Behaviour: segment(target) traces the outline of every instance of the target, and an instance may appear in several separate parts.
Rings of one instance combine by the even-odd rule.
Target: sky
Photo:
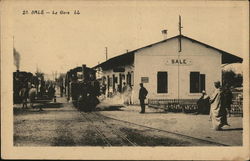
[[[236,2],[222,2],[218,3],[212,2],[189,3],[168,1],[91,1],[74,1],[61,3],[63,1],[48,1],[38,4],[27,1],[14,6],[12,11],[13,17],[12,22],[13,26],[14,46],[21,56],[20,66],[20,70],[25,71],[35,72],[37,68],[44,73],[49,74],[53,72],[64,73],[71,69],[83,64],[92,67],[105,60],[105,47],[108,47],[108,58],[110,58],[141,47],[163,40],[162,30],[167,28],[168,32],[167,37],[172,37],[179,34],[178,27],[179,15],[181,15],[183,28],[182,33],[184,35],[241,57],[246,54],[246,35],[249,35],[248,30],[248,14],[245,13],[247,6]],[[42,9],[46,11],[70,11],[71,15],[50,15],[33,15],[29,14],[23,15],[23,10],[31,11],[33,9]],[[81,14],[75,15],[71,13],[75,10],[79,10]]]

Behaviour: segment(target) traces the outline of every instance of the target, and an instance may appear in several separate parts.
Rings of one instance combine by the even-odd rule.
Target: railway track
[[[103,120],[107,119],[112,120],[124,123],[128,125],[128,126],[131,125],[146,129],[147,130],[162,132],[168,134],[174,135],[181,138],[186,139],[193,141],[200,142],[207,144],[218,146],[230,146],[228,145],[216,142],[198,138],[182,134],[165,130],[160,129],[143,125],[138,124],[127,121],[121,120],[114,118],[102,115],[101,114],[96,112],[91,112],[93,113],[85,113],[85,119],[87,114],[88,115],[87,117],[91,116],[93,117],[94,115],[94,118],[101,122],[112,131],[112,133],[116,134],[119,138],[120,137],[130,145],[135,146],[139,146],[134,142],[130,140],[130,139],[125,136],[127,135],[117,129],[113,126],[109,125],[106,121]],[[100,129],[99,129],[95,126],[94,128],[98,130],[96,130],[100,135],[104,136],[105,135],[100,133],[102,133]],[[107,141],[107,136],[104,137],[105,142],[108,142],[107,144],[108,146],[112,146],[110,142],[111,141]],[[89,118],[86,118],[93,124],[94,121]],[[82,111],[81,113],[83,114]]]
[[[129,145],[136,146],[138,145],[126,137],[126,135],[114,127],[113,127],[106,122],[105,123],[104,119],[100,118],[99,115],[98,115],[94,113],[88,113],[80,112],[83,117],[89,122],[90,122],[92,126],[103,141],[107,146],[113,146],[112,143],[112,142],[104,133],[95,123],[95,120],[94,122],[93,118],[99,120],[97,121],[102,122],[102,125],[106,126],[110,131],[111,133],[117,136],[117,137],[122,139],[122,144],[125,145]]]
[[[169,131],[156,128],[143,125],[138,124],[123,120],[121,120],[114,118],[102,115],[98,113],[94,113],[97,115],[100,117],[101,117],[117,121],[123,122],[127,124],[136,126],[152,130],[159,131],[170,134],[178,136],[184,138],[193,140],[203,142],[207,144],[212,144],[218,146],[231,146],[229,145],[220,143],[212,141],[207,140],[194,137],[178,133]]]

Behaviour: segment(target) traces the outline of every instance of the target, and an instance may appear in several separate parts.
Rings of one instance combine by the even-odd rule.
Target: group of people
[[[215,89],[214,93],[213,93],[210,98],[206,93],[205,91],[202,91],[202,95],[200,99],[198,100],[197,104],[198,106],[197,113],[209,113],[209,117],[212,122],[213,129],[216,130],[222,130],[222,127],[227,125],[230,126],[227,121],[227,115],[231,116],[230,115],[230,113],[232,101],[233,96],[229,86],[227,83],[223,88],[221,85],[219,81],[218,81],[214,83]],[[141,109],[140,113],[145,113],[145,100],[148,93],[146,89],[143,85],[143,83],[140,83],[139,97]]]
[[[226,125],[229,125],[227,121],[227,114],[230,118],[231,113],[230,115],[232,100],[233,96],[229,85],[227,84],[223,87],[222,88],[219,81],[218,81],[214,83],[215,89],[214,93],[211,96],[211,97],[208,96],[205,91],[202,91],[202,95],[200,99],[197,102],[198,109],[197,110],[196,114],[209,114],[209,117],[212,122],[213,128],[216,130],[221,130],[222,127]]]
[[[19,93],[20,98],[21,96],[22,104],[22,108],[28,108],[28,105],[27,107],[28,102],[30,103],[30,107],[33,108],[34,108],[34,101],[37,94],[37,89],[36,91],[35,85],[32,84],[30,87],[31,88],[24,86],[22,87]],[[40,110],[42,110],[41,108]]]
[[[24,86],[20,89],[19,94],[20,97],[22,101],[22,108],[28,108],[28,103],[30,103],[30,107],[33,108],[34,108],[34,103],[37,96],[38,96],[41,96],[41,92],[40,91],[40,95],[39,95],[39,91],[38,93],[37,89],[34,84],[30,84],[26,85],[22,85]],[[54,86],[53,85],[49,85],[47,90],[46,88],[46,90],[48,94],[49,99],[54,99],[54,103],[56,101],[55,97],[55,93],[56,91]],[[43,110],[40,105],[39,110],[41,111]]]

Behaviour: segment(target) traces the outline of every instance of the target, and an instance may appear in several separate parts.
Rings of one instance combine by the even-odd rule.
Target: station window
[[[131,75],[129,71],[126,78],[127,78],[127,84],[131,86]]]
[[[200,74],[200,72],[190,72],[190,93],[201,93],[203,89],[204,91],[205,89],[205,74]]]
[[[111,76],[109,79],[109,85],[111,88],[113,84],[113,80]]]
[[[168,93],[168,73],[166,72],[158,72],[157,75],[157,93]]]

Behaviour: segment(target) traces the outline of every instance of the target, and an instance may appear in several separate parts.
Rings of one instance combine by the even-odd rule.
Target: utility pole
[[[180,53],[182,50],[182,44],[181,40],[182,34],[182,28],[183,28],[181,24],[181,17],[179,14],[179,27],[178,25],[179,31],[179,48],[178,59],[179,62],[180,58]],[[177,81],[178,85],[178,104],[179,106],[180,96],[180,79],[179,81],[180,77],[180,65],[178,62],[178,77]]]
[[[106,60],[107,62],[108,58],[108,49],[109,48],[105,47]]]
[[[183,51],[182,50],[181,42],[182,30],[183,26],[181,24],[181,17],[179,14],[179,52]]]

